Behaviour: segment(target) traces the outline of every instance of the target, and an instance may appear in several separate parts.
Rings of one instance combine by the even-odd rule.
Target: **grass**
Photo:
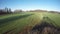
[[[59,26],[60,28],[60,14],[54,13],[46,13],[45,16],[47,16],[53,21],[58,25],[56,26]],[[54,22],[53,24],[55,25]]]
[[[42,21],[40,20],[43,20],[43,17],[46,16],[47,16],[52,20],[59,26],[60,26],[60,14],[47,13],[45,13],[39,12],[41,13],[35,12],[26,12],[22,13],[12,14],[4,15],[0,15],[0,34],[2,34],[6,32],[10,32],[8,33],[11,34],[12,31],[14,34],[16,34],[21,31],[22,31],[25,26],[34,26]]]
[[[22,14],[13,14],[2,16],[0,18],[0,34],[2,34],[11,30],[12,30],[12,32],[16,33],[20,31],[26,26],[31,26],[35,25],[35,24],[40,22],[40,18],[39,20],[40,16],[38,19],[38,15],[35,13],[22,13],[24,14],[20,13]]]

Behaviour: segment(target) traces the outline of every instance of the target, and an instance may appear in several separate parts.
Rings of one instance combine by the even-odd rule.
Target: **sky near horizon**
[[[34,10],[38,9],[47,10],[60,11],[60,0],[0,0],[0,9],[2,9],[6,7],[11,8],[13,10],[17,9],[28,10]]]

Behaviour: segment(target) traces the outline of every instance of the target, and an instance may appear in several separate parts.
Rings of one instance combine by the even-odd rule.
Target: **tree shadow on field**
[[[23,15],[17,16],[9,17],[11,18],[0,19],[0,25],[1,25],[8,22],[16,20],[27,17],[31,15],[34,15],[32,14],[26,14],[28,15]]]
[[[52,33],[56,34],[60,34],[60,28],[56,27],[52,24],[50,24],[46,22],[42,22],[41,24],[37,24],[35,27],[34,26],[32,30],[34,34],[34,31],[36,33],[37,32],[37,34],[54,34]],[[36,31],[36,30],[37,30],[38,31]]]

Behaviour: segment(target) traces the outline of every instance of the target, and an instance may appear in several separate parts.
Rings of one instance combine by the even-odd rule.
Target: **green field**
[[[40,21],[42,21],[44,16],[47,16],[57,24],[57,26],[60,26],[60,14],[51,13],[43,12],[22,12],[24,13],[11,14],[4,15],[0,15],[0,34],[2,34],[6,32],[11,32],[9,33],[14,32],[14,34],[16,34],[21,31],[22,31],[25,26],[32,26],[32,27],[37,24],[40,23],[42,22]],[[55,25],[54,22],[53,24]]]

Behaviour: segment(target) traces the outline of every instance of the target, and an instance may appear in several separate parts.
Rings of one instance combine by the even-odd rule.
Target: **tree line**
[[[4,9],[0,9],[0,15],[3,14],[7,14],[12,13],[11,8],[6,8]]]

